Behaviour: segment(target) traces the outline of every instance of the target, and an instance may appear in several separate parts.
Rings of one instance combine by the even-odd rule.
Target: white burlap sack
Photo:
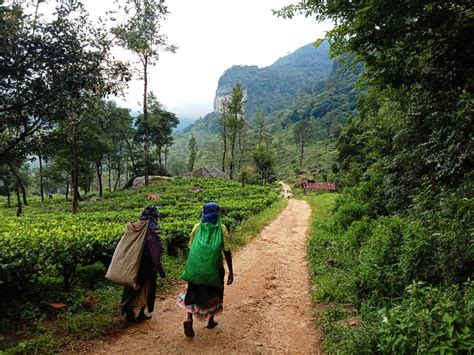
[[[123,236],[120,240],[115,250],[109,267],[105,277],[112,282],[118,284],[126,286],[130,286],[135,289],[139,289],[140,285],[138,284],[137,279],[142,254],[145,240],[148,223],[147,221],[138,220],[132,223],[128,223],[127,228]]]

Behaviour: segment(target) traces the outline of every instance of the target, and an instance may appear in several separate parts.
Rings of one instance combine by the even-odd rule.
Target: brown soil
[[[219,323],[215,329],[206,329],[204,323],[194,320],[195,338],[187,338],[183,331],[183,323],[187,314],[175,304],[177,294],[179,290],[163,299],[157,299],[155,311],[152,319],[143,323],[131,326],[120,337],[88,343],[86,347],[88,353],[106,353],[110,354],[125,353],[135,354],[144,353],[177,353],[268,352],[280,352],[321,353],[319,332],[315,327],[309,289],[306,255],[306,240],[310,215],[310,207],[305,201],[290,200],[287,208],[257,236],[234,256],[234,285],[226,286],[224,302],[224,314],[216,318]]]

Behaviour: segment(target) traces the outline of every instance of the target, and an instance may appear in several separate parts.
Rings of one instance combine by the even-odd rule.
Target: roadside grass
[[[69,293],[66,309],[52,312],[49,317],[38,318],[30,323],[26,332],[22,331],[21,341],[16,340],[14,335],[0,338],[0,354],[23,354],[27,353],[44,354],[56,353],[61,350],[74,349],[74,342],[102,338],[119,332],[124,329],[120,306],[122,287],[111,283],[103,279],[105,268],[98,263],[85,267],[78,267],[78,283]],[[258,214],[243,221],[231,234],[231,249],[235,251],[246,244],[251,238],[255,236],[287,206],[288,201],[278,198],[273,204]],[[157,288],[157,295],[163,295],[169,292],[175,282],[179,280],[187,257],[182,253],[176,257],[165,255],[162,259],[167,275],[165,279],[158,279]],[[98,282],[91,291],[91,284],[85,285],[80,280],[90,280],[92,275]],[[48,279],[42,282],[49,287],[54,287],[55,280]],[[65,297],[59,290],[61,289],[60,280],[57,279],[58,297]],[[32,314],[37,310],[31,310]]]
[[[353,304],[358,300],[354,283],[346,269],[355,262],[350,258],[350,254],[341,248],[340,236],[329,229],[333,218],[333,211],[338,193],[325,193],[324,194],[303,196],[310,205],[312,210],[311,221],[311,230],[307,248],[310,270],[310,275],[312,286],[312,298],[317,305],[315,310],[317,322],[324,334],[324,346],[326,351],[332,353],[342,350],[336,346],[344,341],[350,333],[350,327],[357,322],[358,313]]]

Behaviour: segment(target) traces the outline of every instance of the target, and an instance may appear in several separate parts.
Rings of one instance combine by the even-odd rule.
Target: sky
[[[225,70],[234,65],[255,65],[262,67],[270,65],[279,58],[323,36],[331,27],[330,23],[317,23],[314,19],[298,16],[290,20],[285,20],[273,15],[271,9],[277,9],[298,0],[166,0],[170,13],[163,24],[163,31],[168,37],[170,43],[179,47],[176,53],[162,53],[155,67],[151,68],[149,78],[149,87],[169,111],[176,113],[179,118],[196,119],[213,111],[213,101],[219,78]],[[142,81],[134,80],[130,84],[124,97],[113,98],[122,106],[130,108],[134,111],[140,111],[143,88]],[[107,9],[111,7],[113,0],[82,0],[92,16],[104,14]]]

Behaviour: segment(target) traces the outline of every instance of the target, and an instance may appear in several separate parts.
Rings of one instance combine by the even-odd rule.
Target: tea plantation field
[[[277,196],[270,189],[259,186],[248,186],[243,190],[237,182],[215,180],[182,179],[169,182],[167,181],[152,185],[146,189],[128,190],[107,195],[101,202],[81,202],[80,213],[74,215],[69,212],[69,203],[58,197],[44,203],[34,199],[25,209],[24,216],[19,218],[14,215],[14,209],[0,208],[0,229],[0,286],[2,298],[12,291],[17,295],[25,286],[37,276],[46,274],[57,275],[63,277],[64,287],[68,288],[73,281],[76,267],[102,261],[106,262],[123,233],[127,222],[137,219],[143,207],[153,203],[145,199],[146,194],[152,192],[157,193],[160,198],[157,202],[163,241],[168,255],[176,256],[186,248],[192,226],[199,221],[202,205],[209,201],[215,201],[220,204],[222,211],[222,220],[231,231],[244,219],[261,211],[271,204]],[[202,191],[190,191],[196,187],[200,187]]]

